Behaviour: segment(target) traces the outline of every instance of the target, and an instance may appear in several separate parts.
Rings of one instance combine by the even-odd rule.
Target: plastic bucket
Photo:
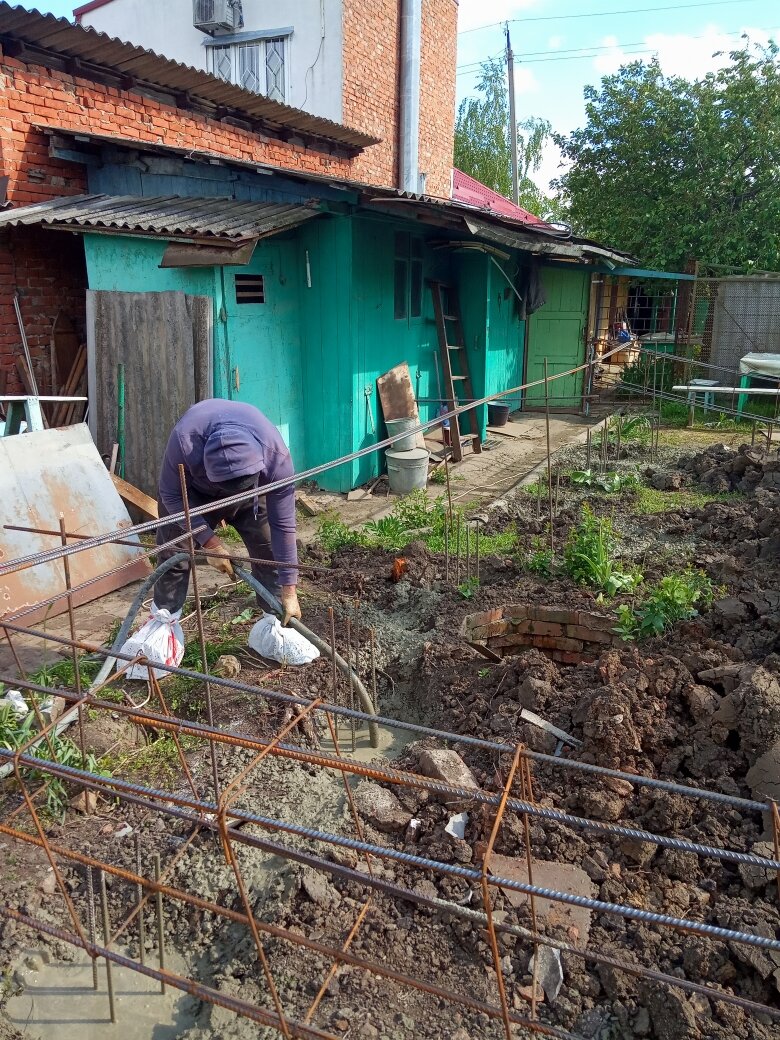
[[[388,450],[385,452],[390,488],[394,493],[405,495],[416,489],[423,489],[427,485],[429,452],[425,449],[419,448],[414,448],[407,451]]]
[[[505,404],[497,403],[489,403],[488,408],[487,425],[495,427],[501,427],[507,424],[510,411],[510,406]]]
[[[408,431],[419,425],[419,420],[411,418],[403,418],[392,420],[385,420],[386,425],[389,437],[393,438],[392,451],[408,451],[416,448],[416,434],[409,435]]]

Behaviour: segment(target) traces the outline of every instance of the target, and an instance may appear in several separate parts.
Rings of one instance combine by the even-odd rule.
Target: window
[[[423,302],[423,239],[398,231],[394,237],[394,318],[399,319],[418,318],[422,316]]]
[[[209,46],[212,73],[225,81],[233,83],[255,93],[262,94],[283,103],[287,97],[286,80],[286,37],[277,37],[264,40]]]
[[[264,275],[258,275],[236,274],[235,279],[236,304],[263,304],[265,301],[264,290]]]

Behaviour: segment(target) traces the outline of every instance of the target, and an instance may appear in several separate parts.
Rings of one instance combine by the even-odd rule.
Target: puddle
[[[39,951],[29,950],[13,973],[25,982],[24,992],[9,998],[4,1011],[7,1018],[30,1040],[83,1040],[98,1036],[103,1040],[173,1040],[193,1025],[194,1000],[187,994],[169,986],[163,996],[158,982],[114,963],[112,973],[117,1023],[111,1024],[107,994],[105,961],[98,961],[99,989],[93,990],[91,960],[80,950],[75,950],[74,961],[44,963]],[[184,962],[171,951],[166,951],[166,967],[179,974],[186,974]],[[36,960],[38,971],[26,966],[25,959]]]
[[[338,740],[340,753],[349,760],[366,763],[379,756],[389,759],[394,759],[400,756],[406,746],[413,742],[418,737],[404,729],[387,726],[379,726],[379,745],[375,748],[371,747],[368,728],[355,728],[355,752],[352,751],[351,730],[348,720],[340,719],[338,729]],[[319,733],[320,747],[322,751],[334,753],[335,749],[329,728],[325,725],[324,732]]]

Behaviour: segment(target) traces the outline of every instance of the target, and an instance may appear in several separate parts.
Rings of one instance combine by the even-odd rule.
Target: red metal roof
[[[548,226],[545,221],[519,206],[472,177],[457,169],[453,169],[453,184],[452,199],[457,202],[498,213],[526,224]]]

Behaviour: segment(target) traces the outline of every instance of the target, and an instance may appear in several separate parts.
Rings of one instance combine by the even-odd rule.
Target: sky
[[[657,55],[665,73],[696,78],[726,62],[726,55],[714,56],[738,47],[742,32],[759,42],[780,38],[780,6],[773,0],[645,0],[459,0],[457,84],[459,101],[474,91],[481,61],[504,53],[504,22],[508,21],[515,58],[516,111],[519,119],[535,116],[549,120],[555,130],[565,134],[585,123],[583,89],[587,84],[598,85],[602,76],[615,72],[624,61]],[[560,156],[555,146],[549,144],[536,180],[544,189],[560,171]],[[42,0],[24,5],[70,18],[74,4],[69,0]]]

